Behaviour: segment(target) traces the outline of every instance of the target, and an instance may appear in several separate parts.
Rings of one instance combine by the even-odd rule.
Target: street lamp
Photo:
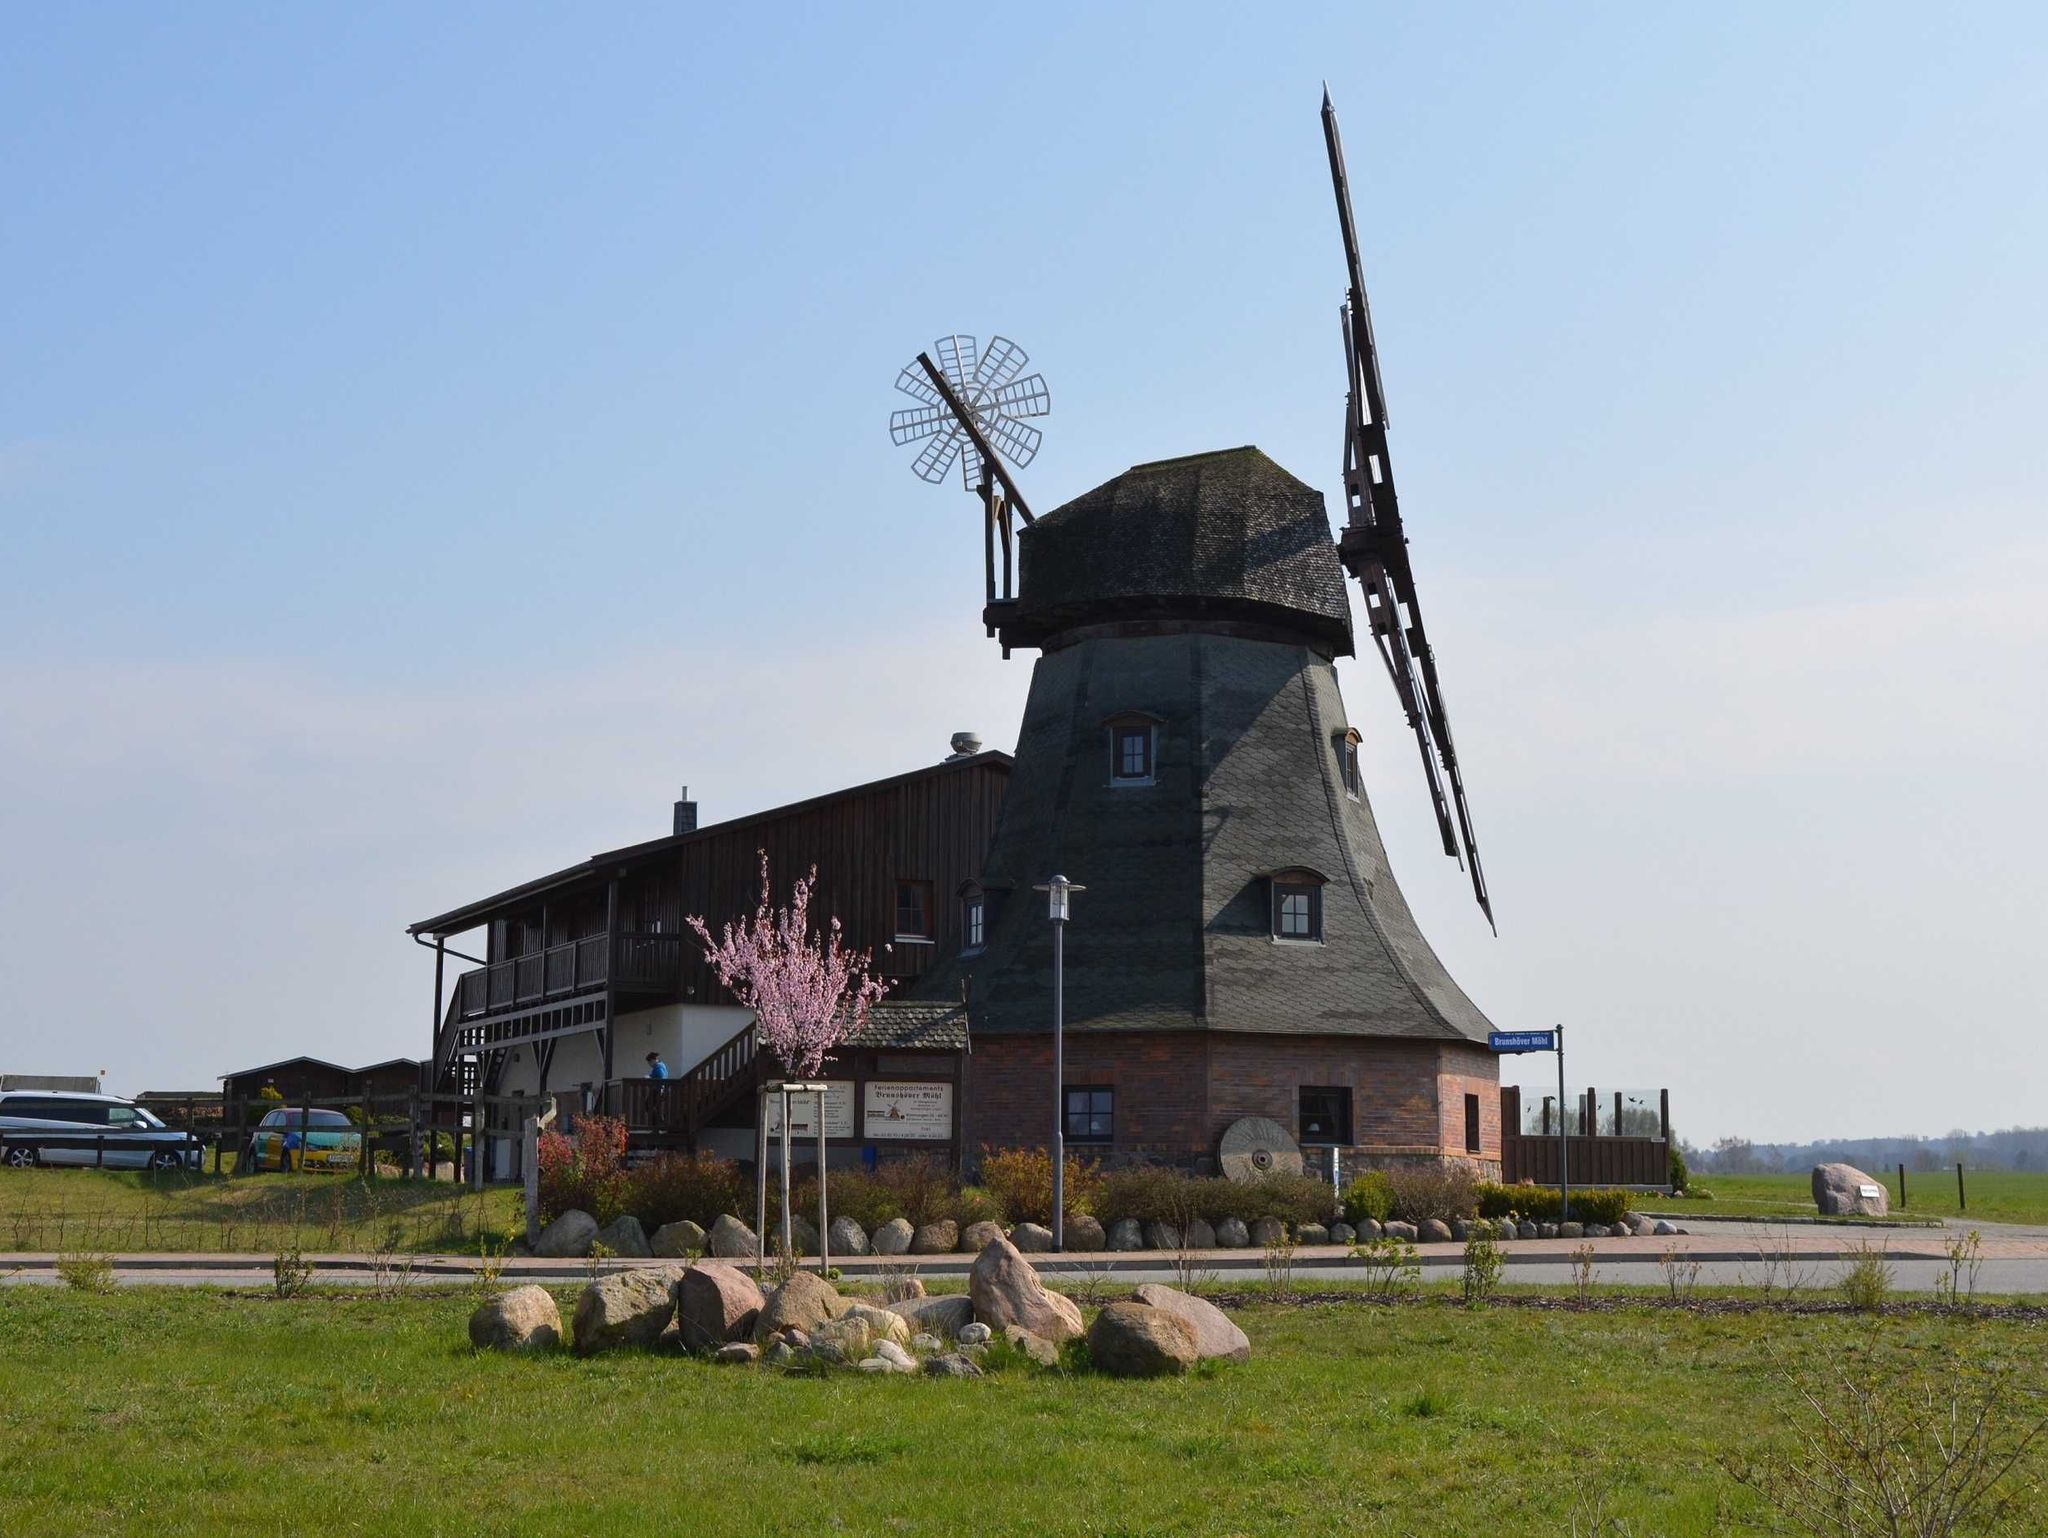
[[[1070,894],[1087,890],[1056,873],[1047,883],[1034,885],[1034,889],[1048,893],[1048,912],[1053,931],[1053,1048],[1052,1227],[1055,1252],[1064,1250],[1064,1122],[1063,1047],[1063,936],[1069,914]]]

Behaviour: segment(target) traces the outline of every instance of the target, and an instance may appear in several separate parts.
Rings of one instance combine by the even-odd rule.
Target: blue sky
[[[423,1047],[431,982],[404,922],[662,826],[679,781],[717,818],[925,762],[957,726],[1009,744],[1029,672],[982,639],[973,504],[914,480],[884,432],[895,370],[941,331],[1012,335],[1048,376],[1055,408],[1027,492],[1048,507],[1143,459],[1251,441],[1336,498],[1342,272],[1315,113],[1326,78],[1342,113],[1410,526],[1503,927],[1494,941],[1440,856],[1385,682],[1355,663],[1344,674],[1397,870],[1451,968],[1504,1025],[1577,1024],[1575,1080],[1671,1086],[1685,1131],[1787,1137],[2039,1122],[2048,1078],[2038,966],[2048,593],[2040,423],[2048,403],[2048,17],[2034,7],[1409,8],[800,9],[84,6],[16,12],[0,62],[0,918],[0,1067],[110,1070],[116,1088],[201,1086],[232,1066],[306,1048],[362,1061]]]

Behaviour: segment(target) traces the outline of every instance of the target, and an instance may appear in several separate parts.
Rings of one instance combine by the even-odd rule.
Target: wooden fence
[[[1565,1110],[1564,1147],[1572,1186],[1618,1186],[1669,1190],[1670,1171],[1669,1091],[1660,1091],[1654,1134],[1600,1132],[1603,1119],[1611,1127],[1631,1127],[1644,1119],[1627,1115],[1616,1092],[1612,1119],[1605,1118],[1606,1101],[1590,1089]],[[1546,1120],[1556,1104],[1553,1097],[1545,1097],[1541,1127],[1531,1131],[1524,1124],[1521,1088],[1502,1086],[1502,1178],[1509,1183],[1526,1180],[1542,1185],[1559,1184],[1560,1128]]]

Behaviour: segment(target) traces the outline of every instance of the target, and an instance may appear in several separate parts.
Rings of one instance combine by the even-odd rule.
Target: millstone
[[[1303,1173],[1303,1157],[1296,1141],[1281,1124],[1269,1118],[1247,1117],[1232,1123],[1223,1134],[1219,1150],[1219,1163],[1223,1174],[1233,1181],[1248,1182],[1276,1173]]]

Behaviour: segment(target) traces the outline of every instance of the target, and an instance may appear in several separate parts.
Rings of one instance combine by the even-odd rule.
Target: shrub
[[[1457,1164],[1438,1162],[1397,1167],[1384,1172],[1392,1195],[1392,1213],[1395,1218],[1415,1224],[1434,1219],[1447,1222],[1456,1218],[1477,1216],[1477,1178],[1467,1167]]]
[[[1895,1273],[1883,1251],[1866,1243],[1853,1247],[1854,1258],[1845,1268],[1840,1280],[1841,1289],[1850,1306],[1860,1312],[1875,1312],[1885,1303],[1894,1285]]]
[[[1000,1223],[1002,1219],[1002,1210],[992,1195],[984,1188],[975,1186],[963,1186],[954,1200],[951,1210],[942,1215],[953,1219],[962,1230],[977,1222],[988,1221]]]
[[[1612,1226],[1620,1222],[1633,1207],[1634,1192],[1618,1188],[1599,1188],[1586,1190],[1573,1190],[1570,1195],[1571,1216],[1578,1221],[1600,1223]]]
[[[1475,1231],[1465,1245],[1461,1282],[1464,1301],[1469,1308],[1484,1308],[1498,1285],[1504,1262],[1502,1254],[1491,1236],[1483,1231]]]
[[[1142,1222],[1172,1222],[1184,1215],[1192,1203],[1193,1213],[1213,1221],[1226,1214],[1210,1210],[1210,1185],[1229,1185],[1222,1181],[1199,1181],[1165,1166],[1140,1166],[1109,1172],[1101,1177],[1094,1215],[1106,1224],[1129,1218]]]
[[[626,1210],[627,1174],[624,1163],[628,1136],[625,1123],[617,1118],[586,1115],[576,1123],[573,1138],[552,1130],[541,1135],[538,1153],[539,1197],[544,1221],[574,1208],[587,1212],[603,1226],[610,1223]]]
[[[980,1179],[1009,1222],[1050,1223],[1052,1204],[1052,1166],[1049,1151],[1037,1148],[983,1149]],[[1068,1155],[1064,1162],[1064,1194],[1068,1215],[1093,1211],[1101,1190],[1101,1176],[1093,1163]]]
[[[1478,1215],[1491,1218],[1503,1217],[1511,1213],[1536,1221],[1559,1221],[1560,1211],[1558,1188],[1522,1182],[1512,1185],[1485,1183],[1477,1188]],[[1634,1193],[1620,1188],[1573,1188],[1570,1195],[1573,1219],[1615,1225],[1633,1208]]]
[[[1688,1187],[1689,1173],[1687,1163],[1682,1150],[1675,1141],[1670,1145],[1669,1156],[1669,1183],[1673,1193],[1684,1193]]]
[[[1357,1227],[1368,1219],[1383,1223],[1392,1216],[1393,1191],[1385,1173],[1378,1170],[1368,1170],[1353,1179],[1344,1190],[1342,1202],[1345,1221]]]
[[[1234,1204],[1240,1217],[1248,1210],[1253,1218],[1269,1216],[1279,1218],[1293,1228],[1305,1223],[1329,1223],[1337,1213],[1336,1193],[1328,1181],[1305,1174],[1274,1173],[1255,1181],[1240,1183],[1221,1180],[1214,1183],[1244,1193],[1240,1201]]]
[[[900,1216],[916,1227],[955,1215],[957,1207],[957,1180],[951,1168],[929,1152],[881,1163],[873,1178],[894,1203],[894,1216]]]
[[[688,1219],[708,1229],[722,1213],[740,1213],[748,1192],[736,1163],[710,1154],[666,1152],[625,1172],[624,1209],[636,1215],[650,1234],[665,1224]]]

